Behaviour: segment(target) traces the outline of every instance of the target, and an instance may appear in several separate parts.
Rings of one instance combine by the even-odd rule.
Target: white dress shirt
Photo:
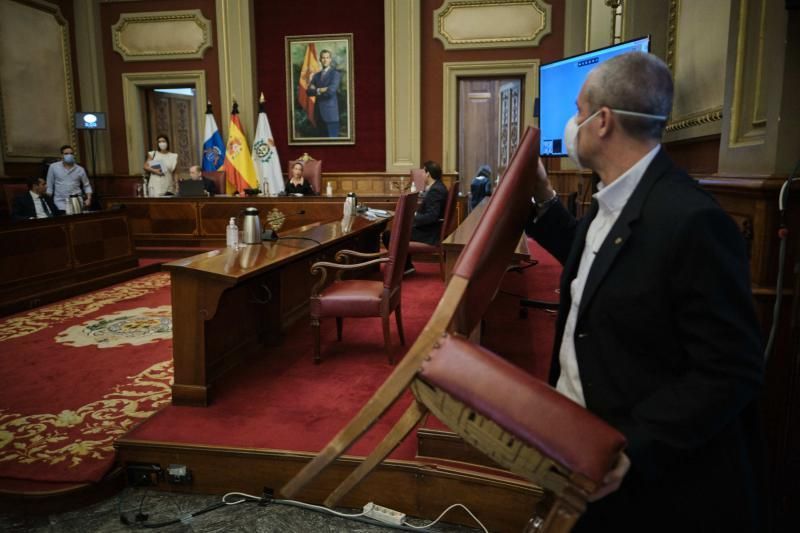
[[[571,304],[564,330],[559,354],[560,374],[556,387],[558,391],[583,406],[586,405],[584,397],[576,355],[574,339],[577,318],[585,285],[595,257],[646,170],[660,149],[658,145],[607,187],[598,183],[599,192],[592,196],[598,201],[598,212],[588,228],[577,274],[570,285]]]
[[[52,216],[52,213],[48,213],[45,209],[44,205],[47,205],[42,202],[42,197],[30,190],[29,193],[32,198],[36,213],[36,218],[48,218]],[[49,209],[49,205],[47,208]]]

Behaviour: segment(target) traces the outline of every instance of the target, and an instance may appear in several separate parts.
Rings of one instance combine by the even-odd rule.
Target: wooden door
[[[145,145],[150,150],[156,149],[155,143],[158,135],[165,134],[170,138],[170,150],[178,154],[178,161],[176,171],[179,177],[185,177],[188,173],[188,169],[191,165],[200,164],[198,137],[195,116],[196,103],[194,96],[184,95],[147,90],[147,123]]]
[[[458,129],[459,133],[458,152],[458,169],[462,192],[467,193],[470,189],[470,183],[481,165],[486,164],[491,165],[493,181],[504,170],[508,163],[508,159],[519,141],[521,86],[521,80],[514,78],[493,79],[481,78],[461,78],[458,83],[459,99]]]

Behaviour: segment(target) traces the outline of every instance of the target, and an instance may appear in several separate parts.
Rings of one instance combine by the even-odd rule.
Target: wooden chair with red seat
[[[448,192],[445,205],[444,215],[440,232],[439,243],[435,245],[416,241],[411,241],[409,245],[409,253],[411,256],[424,254],[437,256],[439,261],[441,278],[445,281],[445,272],[444,253],[441,243],[447,236],[455,230],[456,222],[456,198],[457,200],[460,185],[460,181],[455,181],[451,186]]]
[[[504,184],[491,199],[477,229],[460,256],[444,294],[426,327],[396,369],[356,416],[334,438],[311,462],[280,490],[289,499],[358,440],[410,387],[415,399],[379,445],[324,501],[331,507],[373,470],[411,431],[428,411],[432,413],[465,440],[511,471],[541,486],[550,505],[542,517],[533,509],[528,531],[568,532],[584,510],[588,498],[615,464],[626,442],[618,431],[542,382],[486,350],[472,344],[465,338],[478,324],[500,284],[529,213],[537,162],[538,131],[528,128],[506,172]]]
[[[320,318],[336,317],[337,339],[342,340],[343,317],[381,317],[385,348],[391,365],[393,361],[390,349],[390,339],[389,316],[394,312],[401,344],[405,346],[401,309],[401,295],[403,268],[406,260],[417,197],[417,193],[401,195],[396,206],[392,237],[389,243],[388,257],[386,252],[367,254],[343,249],[336,254],[337,263],[317,262],[311,268],[312,275],[322,274],[313,288],[310,303],[311,324],[315,343],[314,362],[320,363]],[[383,281],[361,280],[341,280],[341,273],[355,270],[384,263]],[[327,269],[338,270],[336,280],[329,286],[321,290],[327,278]],[[351,257],[369,260],[354,264],[344,264],[337,262]]]
[[[303,165],[303,176],[311,185],[315,195],[319,195],[322,190],[322,184],[321,171],[322,161],[312,158],[307,152],[303,156],[295,160],[289,162],[289,171],[287,181],[291,176],[291,169],[295,163],[299,163]]]

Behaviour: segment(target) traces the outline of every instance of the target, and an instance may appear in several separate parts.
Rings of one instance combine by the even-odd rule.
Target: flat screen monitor
[[[75,129],[96,130],[102,130],[106,129],[106,116],[104,112],[79,112],[75,114]]]
[[[618,55],[633,51],[650,52],[650,37],[646,36],[539,66],[539,79],[540,155],[545,156],[563,157],[567,155],[566,146],[562,139],[567,121],[577,112],[576,101],[581,88],[588,74],[600,63]]]

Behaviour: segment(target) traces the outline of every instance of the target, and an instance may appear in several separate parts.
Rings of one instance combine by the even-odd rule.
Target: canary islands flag
[[[225,145],[217,126],[212,110],[211,102],[208,100],[205,118],[205,127],[204,140],[202,150],[202,171],[218,171],[223,167],[225,160]]]
[[[258,188],[258,181],[248,145],[241,126],[238,114],[238,104],[234,101],[228,132],[228,140],[226,145],[224,169],[226,174],[226,191],[229,195],[234,192],[243,193],[243,189],[250,188],[254,189]]]

